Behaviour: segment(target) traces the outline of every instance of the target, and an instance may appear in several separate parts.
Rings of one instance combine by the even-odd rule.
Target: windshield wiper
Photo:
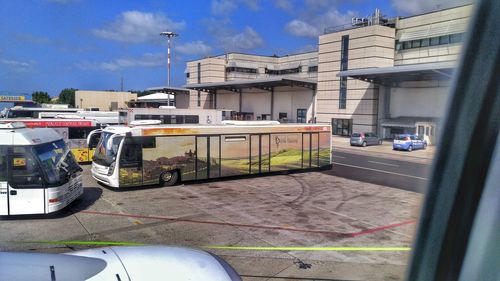
[[[61,167],[67,174],[68,172],[68,171],[67,167],[69,166],[65,161],[67,156],[70,152],[69,148],[68,150],[66,150],[56,165],[56,169],[60,169]]]

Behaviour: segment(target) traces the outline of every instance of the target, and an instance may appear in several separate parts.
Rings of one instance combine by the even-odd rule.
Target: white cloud
[[[237,9],[239,4],[243,4],[244,5],[248,8],[253,11],[255,11],[259,10],[260,6],[260,0],[212,0],[211,3],[211,10],[212,14],[217,15],[227,16],[232,12]]]
[[[118,16],[115,21],[100,29],[94,29],[93,32],[96,36],[106,39],[123,42],[138,43],[159,40],[159,33],[166,30],[173,31],[177,31],[185,27],[185,21],[176,22],[170,19],[161,13],[151,13],[136,11],[127,11]]]
[[[231,0],[212,0],[211,4],[211,8],[212,14],[219,15],[224,15],[229,13],[233,11],[237,6],[235,2]]]
[[[292,2],[289,0],[275,0],[274,2],[274,6],[286,12],[292,12],[294,8]]]
[[[325,28],[338,26],[351,23],[351,18],[357,15],[357,12],[352,11],[348,11],[345,13],[343,13],[334,8],[330,8],[325,12],[315,16],[304,16],[300,19],[295,19],[287,23],[284,29],[289,33],[296,36],[311,37],[316,37],[323,33]]]
[[[116,59],[112,61],[104,62],[100,62],[94,63],[86,62],[78,63],[77,66],[82,69],[86,70],[90,70],[97,69],[108,71],[115,71],[126,68],[139,67],[155,67],[163,65],[166,65],[166,56],[162,53],[146,53],[140,57],[122,58]]]
[[[319,36],[319,29],[316,27],[304,21],[295,19],[287,23],[286,27],[285,25],[285,30],[289,33],[296,36],[315,37]]]
[[[407,14],[412,15],[432,11],[434,10],[448,8],[472,3],[474,0],[442,0],[438,1],[434,0],[421,0],[417,1],[399,0],[392,0],[392,5],[397,13],[403,14]]]
[[[226,51],[238,51],[254,49],[263,46],[264,42],[260,35],[252,28],[247,26],[242,32],[234,34],[230,34],[219,36],[218,39],[220,46]]]
[[[212,48],[200,40],[196,41],[195,41],[182,44],[179,44],[174,47],[176,51],[182,54],[191,55],[207,55],[211,52]]]
[[[33,62],[26,62],[14,60],[6,59],[0,59],[0,64],[6,65],[7,67],[16,72],[27,72],[32,69],[33,65]]]

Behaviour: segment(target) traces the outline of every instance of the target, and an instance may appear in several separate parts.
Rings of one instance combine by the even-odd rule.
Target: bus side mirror
[[[101,134],[102,134],[102,129],[98,129],[90,132],[87,138],[87,145],[89,149],[92,149],[96,147],[99,142]]]

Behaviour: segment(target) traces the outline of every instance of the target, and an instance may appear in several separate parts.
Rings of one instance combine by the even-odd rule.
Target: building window
[[[284,75],[289,74],[300,73],[301,69],[300,65],[299,67],[295,68],[287,69],[277,70],[265,69],[265,73],[271,75]]]
[[[449,44],[450,40],[449,35],[443,35],[445,36],[440,36],[439,39],[439,44]]]
[[[456,34],[446,35],[434,37],[415,40],[407,41],[402,42],[396,41],[395,46],[396,51],[416,48],[432,46],[443,45],[453,43],[457,43],[462,42],[464,35],[463,33],[458,33]]]
[[[236,67],[226,67],[226,72],[228,73],[233,72],[248,73],[255,74],[257,73],[257,69],[252,68]]]
[[[186,78],[190,78],[190,73],[188,72],[186,72]]]
[[[318,72],[318,67],[317,65],[315,66],[310,66],[308,67],[308,71],[309,73],[314,72]]]
[[[307,109],[297,109],[297,123],[306,123],[307,111]]]
[[[429,45],[429,43],[430,39],[428,38],[424,38],[426,39],[422,39],[421,42],[421,47],[428,47]]]
[[[197,91],[197,106],[200,107],[201,105],[201,95],[200,91]]]
[[[462,41],[463,39],[463,34],[453,34],[451,35],[450,36],[450,43],[458,43]]]
[[[197,78],[197,82],[198,84],[201,83],[201,63],[198,63],[197,66],[197,73],[198,77]],[[199,96],[199,91],[198,94]]]
[[[342,35],[341,50],[341,60],[340,71],[344,71],[348,69],[348,57],[349,39],[349,35],[344,35],[343,37]],[[339,101],[339,109],[345,109],[346,107],[347,93],[347,77],[341,77],[340,80]]]
[[[332,133],[333,135],[350,136],[352,132],[352,119],[339,119],[333,118],[332,121]]]
[[[279,121],[285,123],[288,121],[287,118],[287,113],[285,112],[280,112],[279,115]]]

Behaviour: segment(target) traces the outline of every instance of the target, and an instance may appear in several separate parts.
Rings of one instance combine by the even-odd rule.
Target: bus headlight
[[[108,172],[108,174],[106,175],[111,176],[113,173],[115,168],[116,162],[112,162],[109,167]]]

